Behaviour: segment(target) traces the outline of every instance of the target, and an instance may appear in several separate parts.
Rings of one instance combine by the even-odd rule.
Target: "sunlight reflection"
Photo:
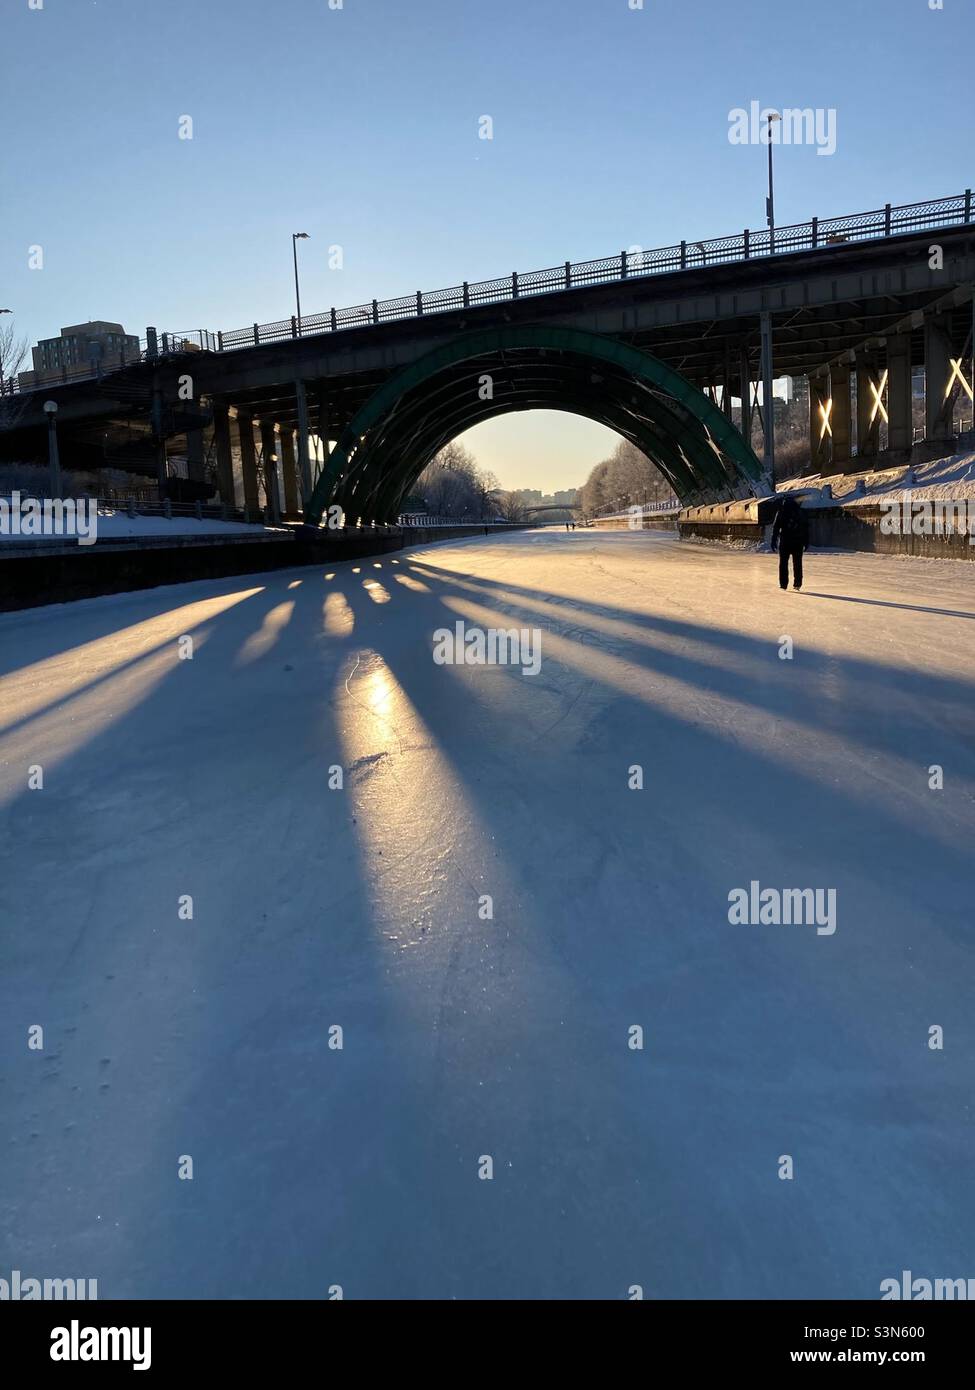
[[[167,677],[172,677],[180,663],[173,640],[107,676],[104,680],[71,696],[69,708],[61,700],[36,717],[0,737],[0,805],[8,803],[26,790],[27,768],[38,763],[43,768],[46,779],[62,763],[146,701]],[[193,638],[198,652],[209,634],[201,633]]]
[[[395,576],[396,582],[413,591],[427,593],[431,592],[430,587],[421,581],[405,574],[399,574]]]
[[[334,591],[327,596],[323,605],[324,627],[325,631],[328,635],[345,637],[350,635],[353,631],[355,626],[355,618],[354,613],[345,595],[338,591]]]
[[[391,595],[384,585],[378,581],[370,579],[364,582],[364,587],[370,599],[377,604],[383,604],[390,601]]]
[[[421,949],[444,957],[459,921],[470,914],[478,892],[490,892],[505,900],[514,890],[507,866],[499,860],[493,840],[477,814],[463,784],[439,744],[392,671],[375,650],[360,651],[347,669],[343,690],[337,691],[336,710],[343,765],[348,769],[346,790],[364,865],[369,867],[367,886],[375,926],[391,950]]]
[[[264,591],[259,587],[179,606],[25,666],[0,677],[0,706],[4,710],[0,732],[56,704],[61,705],[125,666],[165,649],[168,654],[179,637],[190,634],[198,645],[204,639],[197,630],[204,624]]]
[[[291,619],[295,605],[294,600],[289,600],[277,605],[265,615],[261,627],[247,638],[240,650],[234,663],[238,667],[248,665],[264,656],[275,646]]]

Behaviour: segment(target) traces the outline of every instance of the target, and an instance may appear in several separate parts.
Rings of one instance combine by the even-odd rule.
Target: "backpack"
[[[784,509],[781,517],[780,528],[783,535],[794,537],[798,536],[804,530],[804,518],[797,506]]]

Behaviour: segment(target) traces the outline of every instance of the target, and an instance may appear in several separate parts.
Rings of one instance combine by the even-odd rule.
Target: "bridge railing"
[[[682,505],[677,496],[671,498],[644,503],[627,504],[616,501],[601,508],[592,516],[607,519],[621,517],[631,517],[635,512],[641,515],[647,515],[680,510]]]
[[[886,204],[883,208],[832,218],[756,231],[650,249],[635,247],[613,256],[505,276],[338,309],[212,334],[206,330],[157,334],[141,343],[142,357],[174,354],[189,350],[224,351],[355,328],[626,279],[644,277],[817,249],[830,245],[879,239],[925,230],[973,223],[973,197],[970,189],[958,195],[902,206]],[[108,375],[129,364],[122,363],[108,368],[65,372],[64,381]],[[0,385],[0,392],[10,395],[19,389],[15,381],[7,380]],[[22,388],[31,392],[59,384],[54,380]]]
[[[474,526],[481,526],[497,524],[504,524],[503,518],[495,517],[482,518],[469,515],[458,517],[444,516],[422,513],[403,513],[398,516],[397,521],[398,525],[405,528],[415,527]]]
[[[116,374],[137,362],[168,356],[201,351],[215,352],[220,350],[219,334],[202,329],[195,330],[154,332],[152,337],[147,336],[140,339],[138,352],[129,352],[123,347],[118,356],[108,363],[94,361],[63,365],[56,373],[48,372],[43,382],[20,384],[19,376],[5,377],[0,381],[0,397],[39,392],[77,381],[99,380]]]
[[[347,308],[219,333],[218,346],[224,350],[402,319],[633,278],[818,249],[830,245],[890,237],[910,232],[973,222],[972,191],[961,194],[900,207],[887,204],[883,208],[827,219],[813,218],[810,222],[735,234],[699,242],[683,241],[669,247],[646,249],[636,247],[613,256],[556,266],[432,291],[420,292]]]

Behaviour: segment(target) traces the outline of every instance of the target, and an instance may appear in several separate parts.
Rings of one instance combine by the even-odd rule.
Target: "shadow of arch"
[[[388,379],[365,404],[345,430],[319,478],[306,511],[308,522],[318,525],[328,505],[341,505],[350,519],[391,521],[411,484],[442,445],[474,424],[515,410],[552,409],[581,415],[606,425],[634,443],[656,464],[684,505],[745,495],[765,495],[771,490],[760,463],[737,429],[706,395],[652,355],[611,338],[577,329],[509,325],[460,336],[432,351]]]

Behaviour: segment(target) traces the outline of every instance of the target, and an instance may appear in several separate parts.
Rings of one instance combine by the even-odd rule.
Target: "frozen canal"
[[[975,565],[811,553],[803,595],[777,591],[774,557],[677,542],[668,535],[550,531],[449,543],[374,561],[164,589],[0,617],[0,1109],[0,1276],[97,1278],[99,1297],[171,1297],[430,1297],[623,1298],[638,1284],[646,1297],[878,1298],[882,1279],[975,1277],[973,870],[975,831]],[[540,629],[541,668],[435,663],[433,632],[456,625]],[[819,888],[833,925],[729,921],[729,893]]]

